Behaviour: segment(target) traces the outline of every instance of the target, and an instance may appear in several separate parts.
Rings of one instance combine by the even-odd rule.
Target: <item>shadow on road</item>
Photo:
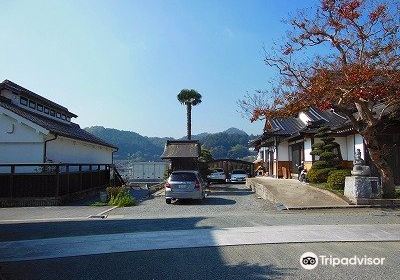
[[[231,196],[242,196],[251,195],[254,193],[251,188],[247,188],[247,187],[243,185],[242,187],[237,187],[222,185],[210,185],[208,188],[210,197],[211,196],[226,196],[224,195]]]
[[[231,199],[222,198],[218,197],[208,196],[201,202],[200,202],[196,200],[190,200],[180,199],[174,202],[173,203],[173,204],[178,205],[198,205],[200,206],[205,205],[203,206],[210,205],[231,205],[236,204],[236,201]]]
[[[233,246],[229,248],[212,247],[142,251],[72,257],[20,262],[0,263],[3,272],[6,279],[53,279],[56,274],[58,280],[71,279],[116,279],[120,280],[129,279],[139,279],[143,280],[152,279],[238,279],[280,279],[288,276],[292,269],[286,268],[280,268],[267,262],[265,264],[251,263],[251,256],[238,254],[240,247]]]
[[[0,224],[0,242],[6,241],[36,239],[62,237],[73,236],[92,235],[139,232],[152,231],[182,230],[197,229],[208,229],[212,227],[198,226],[198,223],[206,218],[200,217],[186,217],[184,218],[172,218],[150,219],[140,219],[106,220],[91,220],[73,221],[51,222],[15,223],[17,224]]]
[[[241,196],[252,195],[253,193],[254,192],[246,191],[220,191],[214,192],[216,191],[208,193],[212,196]]]

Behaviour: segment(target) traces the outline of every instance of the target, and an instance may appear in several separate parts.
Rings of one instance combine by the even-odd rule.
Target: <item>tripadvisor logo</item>
[[[318,256],[315,254],[311,252],[305,252],[300,258],[300,263],[303,268],[309,270],[314,269],[318,264]]]
[[[303,268],[309,270],[313,269],[318,266],[318,264],[326,266],[330,266],[335,267],[340,265],[343,266],[355,266],[357,265],[362,266],[364,265],[369,266],[373,265],[375,266],[379,265],[383,265],[385,258],[377,258],[369,257],[365,255],[362,257],[357,256],[347,257],[339,258],[341,257],[335,257],[331,255],[330,256],[322,255],[317,256],[317,255],[311,252],[307,252],[302,254],[300,258],[300,263]]]

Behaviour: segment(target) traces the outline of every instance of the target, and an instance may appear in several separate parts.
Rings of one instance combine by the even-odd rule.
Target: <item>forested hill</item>
[[[131,159],[135,161],[159,161],[165,145],[166,141],[174,139],[170,137],[147,137],[131,131],[126,131],[109,128],[105,128],[101,126],[92,126],[84,129],[98,137],[120,148],[115,155],[115,159]],[[256,137],[236,128],[230,128],[222,132],[216,133],[203,133],[191,136],[194,139],[199,140],[204,147],[210,150],[214,158],[231,158],[240,159],[255,154],[248,150],[248,142]],[[185,139],[183,137],[179,139]]]

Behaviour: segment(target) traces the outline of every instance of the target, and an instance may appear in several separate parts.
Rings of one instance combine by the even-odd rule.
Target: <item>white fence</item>
[[[134,162],[126,160],[116,161],[117,168],[123,178],[130,182],[158,182],[163,180],[164,175],[165,171],[168,167],[168,162]]]

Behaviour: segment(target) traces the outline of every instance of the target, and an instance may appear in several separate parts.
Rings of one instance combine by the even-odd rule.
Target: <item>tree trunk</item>
[[[377,129],[374,127],[367,127],[364,131],[360,132],[364,139],[365,143],[370,155],[371,159],[377,168],[380,174],[382,183],[382,190],[384,198],[395,198],[395,192],[394,177],[393,172],[390,166],[385,158],[385,154],[387,153],[384,148],[382,143],[378,140]]]
[[[187,109],[187,139],[190,140],[191,140],[191,105],[193,105],[189,102],[186,103]]]

